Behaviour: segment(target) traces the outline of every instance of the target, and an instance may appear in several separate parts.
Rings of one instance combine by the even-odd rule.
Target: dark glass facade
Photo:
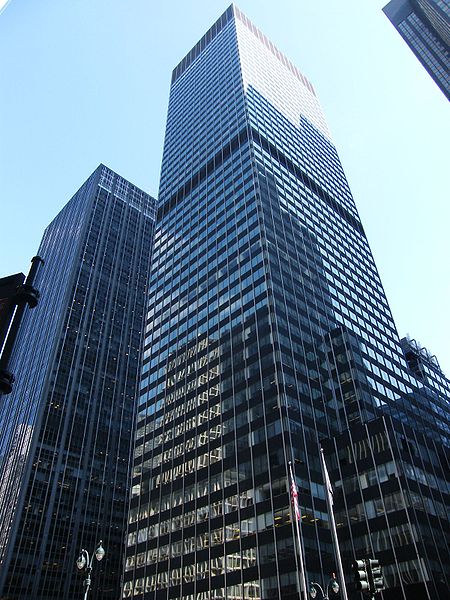
[[[383,8],[384,12],[444,94],[450,101],[450,5],[448,0],[392,0]]]
[[[340,433],[322,442],[330,469],[330,476],[335,485],[334,506],[344,563],[349,565],[354,557],[377,557],[382,565],[386,586],[383,596],[385,600],[400,598],[417,600],[447,597],[450,578],[450,526],[448,518],[450,503],[450,483],[449,410],[450,386],[434,357],[414,341],[405,338],[401,341],[410,374],[414,374],[416,381],[411,391],[402,396],[401,402],[383,401],[378,412],[380,417],[368,421],[356,419]],[[353,336],[336,331],[330,337],[327,348],[336,373],[347,373],[345,385],[356,398],[367,392],[370,379],[355,371],[354,367],[360,361],[358,344]]]
[[[38,254],[46,261],[35,282],[42,295],[38,306],[24,321],[11,364],[17,379],[12,395],[2,398],[0,409],[0,465],[2,476],[0,486],[0,598],[5,599],[79,599],[83,592],[83,575],[76,570],[75,562],[82,547],[92,552],[101,538],[107,554],[102,562],[94,565],[93,592],[96,598],[118,599],[122,571],[123,541],[128,503],[130,450],[135,413],[140,354],[155,214],[155,200],[101,164],[45,231]]]
[[[416,600],[448,597],[450,527],[448,517],[449,464],[450,456],[448,446],[441,445],[430,437],[402,422],[388,417],[382,417],[368,423],[354,426],[325,445],[331,465],[331,475],[335,484],[335,512],[344,561],[348,563],[352,557],[377,557],[381,562],[386,587],[382,598],[393,600],[399,597]]]
[[[196,600],[299,599],[298,562],[288,489],[287,462],[293,460],[297,482],[308,580],[320,582],[336,568],[319,455],[320,441],[327,441],[328,458],[334,442],[351,429],[386,417],[414,426],[417,411],[425,434],[432,428],[435,439],[449,446],[448,383],[441,374],[442,391],[431,390],[410,368],[403,351],[361,222],[312,85],[234,5],[229,8],[173,71],[161,177],[138,412],[123,591],[122,598]],[[389,567],[395,584],[417,566],[395,555]],[[354,534],[340,528],[343,541]],[[432,571],[422,571],[423,578],[436,576]],[[397,589],[397,598],[406,599],[403,589]]]

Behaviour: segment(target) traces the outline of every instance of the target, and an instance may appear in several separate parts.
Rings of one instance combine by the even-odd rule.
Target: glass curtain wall
[[[383,409],[406,416],[404,395],[423,385],[410,373],[360,220],[312,85],[235,6],[230,7],[173,71],[160,189],[134,461],[133,495],[129,517],[123,597],[172,598],[183,600],[256,598],[299,599],[298,558],[288,490],[287,462],[293,460],[299,492],[302,531],[308,580],[322,581],[322,575],[336,570],[319,457],[319,441],[343,430],[350,422],[373,419]],[[331,340],[336,338],[352,355],[335,351]]]
[[[106,551],[104,561],[96,567],[92,591],[98,599],[116,599],[119,595],[123,553],[122,548],[128,505],[130,454],[136,407],[137,383],[155,213],[155,200],[101,164],[47,228],[38,253],[45,261],[35,284],[41,293],[40,305],[24,321],[13,360],[17,381],[14,391],[0,407],[1,471],[0,497],[1,539],[0,597],[11,599],[25,598],[69,600],[82,597],[84,576],[76,570],[75,562],[82,547],[93,551],[101,538]]]

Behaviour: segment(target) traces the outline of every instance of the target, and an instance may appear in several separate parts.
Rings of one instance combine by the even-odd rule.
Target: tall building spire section
[[[405,479],[393,481],[391,474],[400,472],[397,453],[380,472],[364,463],[371,448],[382,454],[390,446],[411,448],[416,429],[436,456],[442,502],[445,479],[442,446],[448,447],[448,396],[430,391],[408,366],[361,222],[312,85],[236,7],[231,5],[173,71],[162,167],[134,457],[133,493],[129,516],[123,598],[192,600],[300,599],[301,566],[291,515],[287,464],[291,460],[296,480],[307,581],[323,582],[325,574],[338,571],[330,529],[319,450],[323,440],[329,474],[356,487],[346,501],[336,496],[335,508],[346,516],[337,522],[345,561],[350,565],[354,548],[365,543],[366,534],[383,541],[391,538],[386,513],[396,510],[399,519],[408,511],[408,522],[398,532],[412,540],[418,522]],[[432,559],[433,548],[413,544],[406,559],[393,547],[383,547],[385,577],[396,599],[406,600],[410,589],[404,580],[436,594],[443,570],[417,567]],[[340,464],[341,457],[357,456],[368,477],[360,483],[354,471],[355,461]],[[430,540],[445,524],[440,517],[426,525]],[[366,506],[361,499],[367,486],[376,500]],[[385,433],[388,422],[391,426],[393,440]]]

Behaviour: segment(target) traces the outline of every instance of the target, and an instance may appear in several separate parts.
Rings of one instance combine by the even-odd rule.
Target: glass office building
[[[391,0],[383,9],[386,15],[447,98],[450,100],[450,4],[448,0]]]
[[[349,565],[353,558],[376,557],[382,565],[386,588],[382,595],[384,600],[403,598],[410,600],[447,599],[450,577],[449,475],[450,471],[449,416],[450,385],[433,356],[413,340],[404,338],[401,343],[410,373],[416,381],[410,385],[401,376],[393,386],[392,373],[387,370],[391,386],[384,382],[385,389],[400,396],[394,403],[380,396],[375,400],[381,404],[376,419],[355,421],[336,435],[322,442],[329,466],[330,477],[334,484],[334,508],[344,564]],[[329,358],[340,384],[338,393],[353,397],[362,396],[381,384],[381,380],[353,368],[363,360],[356,339],[347,332],[344,338],[336,331],[332,334],[328,348],[332,354]]]
[[[195,600],[299,599],[298,555],[288,489],[288,461],[292,460],[299,491],[301,526],[308,580],[320,582],[336,568],[319,455],[320,442],[327,441],[328,464],[335,474],[333,443],[345,446],[344,433],[383,418],[414,424],[416,406],[420,407],[425,432],[431,428],[449,446],[448,383],[436,370],[436,389],[428,390],[426,378],[417,376],[406,360],[368,243],[312,84],[234,5],[230,7],[173,71],[163,157],[138,412],[123,591],[123,598]],[[396,553],[389,564],[397,578],[416,574],[416,556],[401,561]],[[404,589],[396,587],[396,597],[405,600]]]
[[[120,593],[124,533],[128,503],[130,449],[135,411],[140,354],[155,214],[155,200],[101,164],[46,229],[39,251],[45,262],[37,277],[36,286],[42,295],[39,305],[25,317],[12,360],[16,381],[13,393],[2,398],[0,409],[0,599],[80,599],[83,592],[83,575],[76,570],[75,562],[82,547],[92,552],[101,538],[106,551],[104,561],[94,565],[93,592],[96,598],[116,600]]]

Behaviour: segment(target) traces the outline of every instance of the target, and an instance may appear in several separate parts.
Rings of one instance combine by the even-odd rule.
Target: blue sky
[[[101,161],[154,196],[157,192],[171,70],[230,3],[217,0],[174,0],[166,3],[153,0],[11,0],[0,14],[0,197],[2,221],[0,276],[29,269],[29,260],[36,252],[45,227]],[[449,332],[450,281],[448,164],[449,104],[382,12],[383,1],[314,2],[303,0],[241,0],[238,4],[251,20],[299,67],[316,87],[347,175],[401,336],[408,333],[436,354],[444,371],[450,376]]]

